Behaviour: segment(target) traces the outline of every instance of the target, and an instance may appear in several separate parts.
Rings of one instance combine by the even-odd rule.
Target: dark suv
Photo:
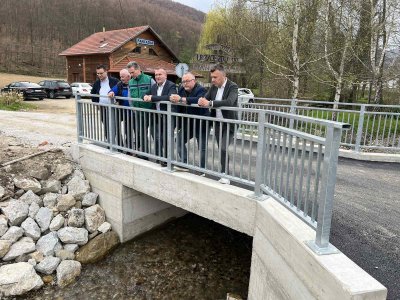
[[[39,81],[39,85],[43,87],[46,92],[48,97],[52,99],[53,99],[60,96],[64,96],[68,99],[71,98],[72,94],[72,89],[69,84],[65,81],[61,80],[45,80],[40,82]]]

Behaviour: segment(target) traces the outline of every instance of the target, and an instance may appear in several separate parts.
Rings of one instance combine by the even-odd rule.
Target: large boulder
[[[93,239],[89,241],[86,245],[80,248],[76,255],[76,260],[84,264],[93,263],[98,261],[102,259],[110,252],[116,247],[120,244],[119,237],[115,231],[111,231],[97,236]]]
[[[68,218],[68,226],[73,227],[81,227],[84,225],[85,219],[84,214],[84,210],[82,209],[78,209],[74,208],[70,210]]]
[[[81,263],[77,261],[71,260],[65,260],[61,262],[57,268],[57,282],[58,286],[63,287],[64,287],[74,282],[81,272]]]
[[[61,189],[61,182],[58,180],[53,180],[54,179],[50,180],[44,181],[41,182],[42,188],[40,192],[41,194],[52,193],[58,193]]]
[[[74,176],[67,184],[68,188],[68,194],[73,196],[76,200],[82,200],[82,199],[86,193],[90,192],[90,185],[88,180],[84,180],[78,176]]]
[[[27,218],[29,211],[29,205],[26,203],[22,201],[18,200],[13,200],[9,202],[7,206],[2,209],[5,216],[8,218],[10,225],[15,226],[19,225]]]
[[[36,166],[36,167],[30,170],[29,170],[28,174],[29,176],[39,180],[47,180],[50,176],[51,174],[49,170],[44,166]]]
[[[46,256],[41,262],[35,266],[36,271],[37,271],[41,273],[49,275],[53,273],[57,268],[61,261],[61,259],[57,257],[51,256]]]
[[[31,264],[24,262],[19,263],[4,265],[0,267],[0,294],[6,296],[12,296],[21,295],[30,291],[38,289],[44,284],[40,276],[36,274],[34,268]]]
[[[57,231],[64,225],[65,219],[61,214],[57,214],[52,220],[49,227],[50,231]]]
[[[41,230],[42,233],[48,229],[53,216],[53,211],[46,207],[41,207],[37,213],[35,217],[35,219]]]
[[[51,232],[46,235],[41,237],[36,244],[36,250],[41,252],[45,256],[50,256],[54,255],[55,248],[57,245],[59,241],[58,236],[56,232]]]
[[[91,206],[95,205],[98,197],[98,194],[93,192],[88,192],[90,193],[85,194],[82,201],[82,206]]]
[[[67,163],[63,164],[59,164],[55,167],[53,177],[58,180],[63,180],[69,176],[73,171],[73,168],[71,164]]]
[[[1,240],[7,240],[13,243],[14,243],[23,235],[24,231],[22,228],[15,226],[11,226],[7,231],[1,238]]]
[[[57,205],[56,207],[58,211],[66,211],[68,210],[75,205],[76,201],[73,195],[68,194],[58,196],[57,201]]]
[[[32,192],[36,193],[40,192],[41,188],[41,186],[40,182],[33,178],[30,178],[17,176],[13,179],[14,185],[18,188],[25,190],[25,191],[32,190]]]
[[[39,239],[41,235],[41,231],[39,227],[35,221],[32,218],[28,217],[21,225],[21,227],[24,231],[25,232],[25,236],[30,237],[34,240],[38,240]]]
[[[30,205],[34,202],[38,204],[39,206],[43,203],[42,202],[41,198],[37,195],[31,190],[29,190],[19,198],[19,200],[24,202]]]
[[[51,209],[53,209],[57,204],[57,199],[59,195],[55,193],[46,193],[43,199],[43,205]]]
[[[82,245],[86,244],[88,241],[88,232],[85,228],[65,227],[60,229],[57,233],[60,240],[64,243],[68,243]]]
[[[10,249],[7,253],[3,258],[4,261],[9,261],[14,259],[22,255],[30,253],[35,251],[35,244],[32,238],[27,237],[23,237],[18,241],[11,245]]]
[[[97,203],[96,205],[89,207],[85,209],[85,225],[88,231],[92,233],[96,231],[99,227],[101,225],[105,222],[105,212]]]

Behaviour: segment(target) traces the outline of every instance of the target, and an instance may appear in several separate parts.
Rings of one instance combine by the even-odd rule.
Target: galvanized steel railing
[[[224,108],[238,112],[240,116],[249,115],[257,116],[251,120],[235,119],[219,119],[203,116],[182,113],[178,109],[186,107],[165,102],[166,110],[162,111],[109,104],[93,103],[76,96],[77,128],[78,142],[89,141],[108,148],[112,151],[118,151],[166,164],[167,170],[172,171],[175,166],[187,168],[201,174],[225,178],[253,189],[255,197],[259,198],[266,194],[271,196],[316,230],[316,239],[309,244],[318,253],[332,253],[329,238],[339,145],[343,129],[348,129],[348,124],[317,119],[270,110],[256,109]],[[301,129],[317,128],[322,134],[316,135],[303,130],[297,130],[298,124],[302,124]],[[119,99],[138,101],[138,99],[115,97]]]
[[[345,147],[357,152],[364,150],[379,152],[400,152],[400,105],[379,105],[367,104],[347,103],[339,102],[338,108],[334,108],[334,103],[330,102],[292,99],[260,98],[256,98],[254,103],[241,103],[241,107],[246,108],[272,110],[327,120],[335,120],[339,122],[351,124],[351,128],[342,132],[341,141],[341,146]],[[311,126],[307,128],[300,122],[293,122],[291,128],[321,136],[327,134],[318,127]],[[242,119],[248,121],[255,120],[256,116],[250,112],[247,112],[242,115]]]

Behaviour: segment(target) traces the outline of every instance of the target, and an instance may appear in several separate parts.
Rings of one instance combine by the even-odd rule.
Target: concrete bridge
[[[119,235],[123,243],[172,219],[191,212],[219,223],[253,237],[252,262],[248,299],[386,299],[387,289],[341,253],[318,255],[309,248],[305,242],[315,240],[315,230],[302,221],[273,198],[266,196],[256,199],[249,190],[229,185],[223,185],[211,179],[180,171],[171,172],[157,164],[120,153],[116,153],[95,145],[79,143],[73,146],[73,158],[81,164],[86,176],[91,182],[92,190],[98,193],[100,203],[105,210],[108,220]]]

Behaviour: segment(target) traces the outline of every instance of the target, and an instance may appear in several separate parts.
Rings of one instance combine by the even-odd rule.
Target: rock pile
[[[90,191],[89,181],[85,179],[84,173],[69,163],[63,163],[51,168],[39,166],[24,176],[19,175],[12,178],[12,184],[0,188],[0,200],[5,200],[0,203],[0,257],[3,261],[0,271],[0,295],[9,296],[20,295],[34,289],[38,289],[46,282],[56,283],[62,287],[72,283],[81,273],[81,263],[92,262],[104,255],[119,243],[117,234],[111,231],[111,225],[105,221],[105,212],[97,202],[98,195]],[[56,272],[56,279],[48,276]],[[106,248],[99,247],[98,242],[103,244]],[[85,245],[81,252],[77,252],[80,247]]]

